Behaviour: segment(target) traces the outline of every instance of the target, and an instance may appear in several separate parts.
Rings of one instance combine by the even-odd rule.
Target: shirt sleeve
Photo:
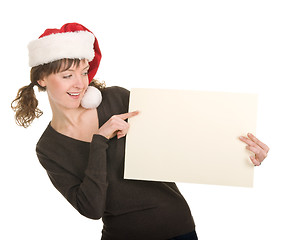
[[[88,163],[83,180],[73,174],[55,161],[49,158],[38,149],[37,150],[37,154],[40,162],[47,172],[49,177],[56,188],[78,211],[81,214],[92,219],[100,219],[104,213],[105,207],[107,187],[108,186],[107,179],[107,155],[106,151],[108,147],[108,139],[100,135],[95,134],[90,145],[90,151]]]

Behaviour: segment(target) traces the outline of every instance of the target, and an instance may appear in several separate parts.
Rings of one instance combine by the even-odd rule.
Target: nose
[[[80,74],[76,74],[74,80],[74,87],[80,89],[84,88],[84,87],[86,83],[85,84],[86,80],[86,77],[85,77]]]

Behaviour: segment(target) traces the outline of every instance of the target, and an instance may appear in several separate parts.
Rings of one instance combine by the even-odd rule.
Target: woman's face
[[[46,90],[51,104],[58,107],[62,109],[71,109],[80,107],[81,100],[88,86],[89,81],[88,78],[88,73],[89,65],[86,60],[81,60],[79,66],[72,65],[70,68],[64,71],[59,71],[58,73],[52,74],[38,81],[38,82],[42,87],[46,87]]]

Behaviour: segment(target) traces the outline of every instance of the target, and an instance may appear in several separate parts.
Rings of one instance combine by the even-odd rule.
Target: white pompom
[[[100,90],[93,86],[88,86],[88,87],[81,101],[81,106],[87,109],[90,109],[97,108],[100,104],[102,100],[102,95],[100,91]]]

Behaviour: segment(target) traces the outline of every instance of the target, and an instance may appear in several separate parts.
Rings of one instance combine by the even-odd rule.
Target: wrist
[[[100,128],[96,134],[101,136],[109,140],[111,137],[111,135],[107,133],[103,132],[105,131],[100,131]]]
[[[105,142],[106,142],[110,139],[101,134],[97,133],[96,132],[93,136],[93,141],[101,140]]]

